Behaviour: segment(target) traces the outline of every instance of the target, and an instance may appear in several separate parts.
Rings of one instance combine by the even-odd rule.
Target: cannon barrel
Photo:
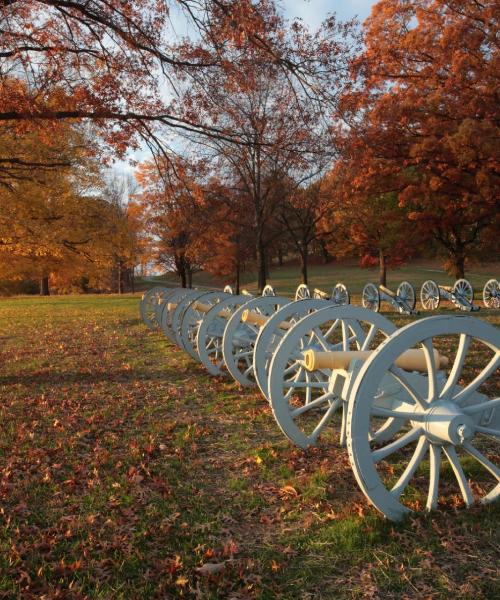
[[[243,312],[241,318],[242,322],[256,325],[262,327],[266,324],[271,317],[263,315],[254,311],[248,309]],[[283,322],[278,326],[282,329],[290,329],[294,323]]]
[[[373,351],[328,351],[324,352],[312,350],[306,350],[303,354],[304,360],[304,364],[307,370],[311,371],[323,369],[347,369],[352,360],[367,360],[371,355]],[[395,362],[396,366],[408,371],[414,371],[427,372],[427,366],[423,350],[417,349],[411,349],[406,351],[397,358]],[[443,368],[447,366],[449,361],[447,357],[442,355],[436,350],[434,350],[434,357],[437,368]]]
[[[200,302],[196,302],[193,304],[193,308],[198,311],[203,313],[207,313],[212,309],[214,305],[207,304]],[[231,317],[232,313],[229,309],[224,309],[220,311],[218,316],[228,319]]]

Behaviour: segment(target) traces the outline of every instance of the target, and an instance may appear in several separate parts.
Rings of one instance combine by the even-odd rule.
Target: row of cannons
[[[269,287],[261,297],[224,291],[154,288],[145,293],[140,306],[142,319],[150,329],[161,329],[168,339],[202,364],[214,376],[231,376],[243,387],[257,387],[270,405],[276,422],[288,440],[302,448],[335,442],[347,447],[350,464],[359,485],[370,503],[391,520],[399,520],[412,510],[430,510],[442,505],[488,503],[497,500],[500,494],[500,477],[498,443],[500,436],[500,332],[495,326],[469,314],[429,316],[398,329],[388,318],[364,307],[334,304],[325,298],[292,299],[277,295]]]
[[[420,302],[425,311],[437,310],[442,300],[446,300],[459,310],[470,312],[478,311],[479,307],[474,304],[474,289],[467,279],[459,279],[451,286],[441,285],[432,280],[428,280],[423,283],[420,290]],[[375,312],[379,312],[382,302],[389,304],[393,309],[403,314],[413,315],[417,314],[416,305],[416,292],[414,286],[407,281],[402,281],[395,291],[385,286],[368,283],[364,286],[362,293],[362,306]],[[336,305],[346,305],[350,303],[350,295],[346,286],[342,283],[337,283],[330,294],[316,288],[312,294],[307,285],[303,284],[298,287],[295,298],[302,299],[311,297],[326,299]],[[483,303],[486,308],[500,308],[500,283],[495,279],[489,279],[483,289]]]

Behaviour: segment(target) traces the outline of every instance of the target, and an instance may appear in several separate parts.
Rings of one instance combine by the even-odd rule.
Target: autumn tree
[[[290,89],[290,81],[286,74],[257,47],[244,39],[237,45],[223,46],[218,50],[224,59],[221,67],[205,71],[195,78],[183,96],[183,106],[187,117],[194,114],[209,127],[220,127],[237,135],[240,144],[234,144],[232,139],[191,137],[226,186],[237,190],[236,198],[244,198],[248,211],[247,226],[252,228],[257,266],[259,290],[265,286],[269,250],[283,232],[283,225],[277,220],[284,200],[282,193],[284,180],[293,181],[292,187],[297,187],[319,172],[328,164],[336,150],[329,134],[329,116],[335,104],[335,95],[347,70],[347,63],[351,52],[350,43],[347,39],[348,26],[340,25],[331,17],[318,32],[312,33],[296,22],[290,29],[270,3],[260,2],[261,12],[266,11],[267,34],[276,48],[280,47],[280,39],[287,48],[289,37],[305,65],[323,64],[314,84],[322,103],[315,102],[300,85]],[[321,165],[316,173],[311,165]]]
[[[90,137],[81,129],[66,124],[52,132],[52,138],[45,132],[35,131],[15,139],[9,127],[0,129],[0,149],[6,145],[12,147],[32,165],[30,173],[20,172],[4,176],[0,190],[0,257],[4,279],[39,279],[41,294],[49,294],[49,277],[74,281],[92,279],[100,282],[111,265],[112,256],[117,246],[124,245],[128,234],[118,222],[115,208],[103,196],[99,161]],[[54,155],[65,163],[59,169],[47,168],[47,164],[53,160]],[[128,236],[129,252],[133,254],[133,239]]]
[[[446,265],[456,277],[463,277],[467,258],[481,252],[481,247],[493,226],[498,232],[499,148],[498,91],[499,87],[498,4],[491,0],[479,3],[472,0],[382,0],[373,7],[371,15],[365,24],[365,51],[354,64],[352,89],[343,98],[344,135],[345,141],[344,153],[357,168],[356,189],[365,193],[367,200],[386,192],[396,192],[399,202],[422,235],[430,234],[447,258]]]
[[[409,220],[407,210],[400,205],[396,193],[388,190],[388,183],[377,177],[378,191],[373,181],[369,196],[366,191],[365,173],[358,170],[358,166],[348,159],[338,160],[330,174],[323,180],[320,193],[320,208],[318,227],[325,237],[329,251],[335,256],[358,255],[361,266],[369,267],[379,265],[379,284],[386,285],[388,268],[401,265],[417,253],[421,246],[422,234],[416,231],[413,223]],[[357,186],[361,177],[363,185]]]

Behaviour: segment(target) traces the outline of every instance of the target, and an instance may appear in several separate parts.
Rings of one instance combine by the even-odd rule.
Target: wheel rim
[[[276,296],[276,293],[274,289],[271,285],[266,285],[263,290],[262,292],[262,296]]]
[[[295,300],[309,299],[311,298],[311,294],[309,288],[306,284],[300,284],[297,289],[295,295]]]
[[[160,326],[157,310],[159,301],[163,298],[175,292],[176,288],[172,289],[156,286],[146,292],[141,300],[140,308],[141,318],[150,330],[157,330]]]
[[[464,279],[460,279],[455,282],[453,288],[453,292],[456,297],[466,302],[465,304],[459,303],[459,308],[462,310],[470,310],[470,306],[473,302],[474,292],[472,286],[468,280]]]
[[[350,298],[349,293],[346,286],[341,283],[337,283],[333,289],[332,294],[332,299],[334,303],[338,306],[342,306],[350,304]]]
[[[397,290],[397,295],[400,297],[402,301],[406,303],[411,310],[415,309],[416,300],[416,296],[414,288],[411,283],[407,282],[408,281],[403,281],[399,286]],[[402,312],[402,309],[399,310]]]
[[[331,379],[332,369],[306,371],[303,362],[303,352],[309,349],[322,351],[341,350],[370,350],[397,329],[395,325],[381,315],[370,310],[351,306],[341,307],[327,306],[301,319],[282,339],[271,361],[269,373],[269,396],[274,416],[285,435],[294,443],[303,448],[317,444],[319,437],[325,434],[337,410],[343,406],[342,391],[344,382],[343,375]],[[340,423],[342,444],[345,428],[345,418]]]
[[[223,353],[223,334],[229,320],[219,314],[222,310],[233,312],[239,307],[244,305],[249,301],[249,297],[244,295],[234,295],[223,299],[211,308],[205,315],[198,328],[196,336],[196,342],[197,352],[201,362],[211,375],[221,375],[225,369],[225,363]]]
[[[174,334],[175,341],[180,348],[186,350],[183,343],[181,332],[182,320],[185,312],[192,303],[199,300],[206,295],[206,292],[194,290],[187,293],[179,302],[172,315],[171,322],[171,328]]]
[[[427,318],[407,326],[396,332],[365,363],[355,380],[349,399],[347,436],[350,461],[358,483],[370,502],[388,518],[398,520],[411,510],[425,505],[428,510],[436,508],[440,494],[441,463],[445,460],[449,463],[448,477],[452,484],[452,494],[458,491],[468,506],[478,499],[484,503],[498,499],[500,492],[500,470],[488,456],[496,456],[500,434],[500,407],[498,370],[500,366],[500,336],[497,329],[489,324],[471,317],[436,316]],[[369,439],[372,422],[382,415],[402,419],[405,425],[389,443],[377,448]],[[421,347],[426,357],[426,374],[410,373],[397,368],[393,363],[402,352],[416,346]],[[390,404],[380,405],[373,397],[372,390],[379,388],[385,377],[397,382],[400,388]],[[453,349],[449,373],[438,372],[433,355],[434,348]],[[463,470],[477,474],[470,461],[483,467],[472,488]],[[479,351],[484,360],[479,370],[473,366]],[[490,399],[482,393],[488,388],[494,396]],[[445,480],[445,491],[451,485]]]
[[[428,280],[422,285],[421,292],[421,304],[425,310],[434,310],[438,308],[440,301],[440,294],[438,285],[432,280]]]
[[[312,311],[320,309],[328,305],[328,301],[319,299],[307,299],[303,300],[290,302],[271,316],[265,326],[260,329],[255,343],[253,361],[255,378],[260,390],[265,397],[269,400],[269,392],[268,379],[270,363],[275,350],[279,343],[286,333],[287,330],[280,327],[280,324],[284,322],[294,324],[304,316]]]
[[[486,308],[500,308],[500,284],[496,279],[492,279],[487,281],[483,289],[483,302]]]
[[[362,301],[363,307],[378,313],[380,302],[380,298],[378,290],[376,286],[372,283],[368,283],[363,290],[362,297]]]
[[[196,360],[200,360],[196,344],[196,339],[199,327],[206,314],[196,309],[196,302],[192,302],[186,309],[182,316],[180,331],[180,335],[183,347],[190,356]],[[200,302],[213,305],[228,297],[228,294],[224,292],[207,292],[197,300]]]
[[[247,310],[252,311],[264,316],[272,316],[280,308],[290,303],[289,299],[276,296],[264,296],[250,300],[235,311],[233,315],[229,320],[224,331],[222,351],[226,367],[237,383],[243,386],[251,386],[256,385],[254,366],[254,351],[255,343],[261,327],[250,323],[242,322],[243,313]]]

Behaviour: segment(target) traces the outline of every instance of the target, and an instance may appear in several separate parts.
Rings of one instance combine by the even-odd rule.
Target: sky
[[[344,21],[357,17],[362,23],[369,14],[372,6],[378,0],[278,0],[278,4],[282,7],[285,17],[291,20],[298,18],[302,19],[306,25],[313,29],[317,28],[330,14],[335,13],[339,20]],[[134,169],[128,161],[120,161],[115,164],[113,170],[118,174],[129,174],[133,173]],[[140,161],[146,160],[150,153],[144,148],[131,154],[130,158]],[[179,27],[178,33],[182,35],[182,27]]]

